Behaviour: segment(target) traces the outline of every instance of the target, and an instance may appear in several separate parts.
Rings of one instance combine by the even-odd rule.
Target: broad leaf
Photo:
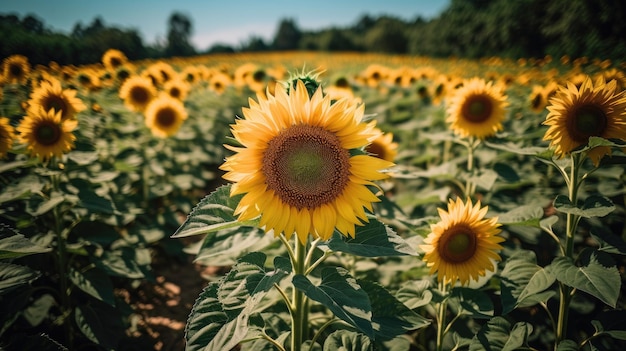
[[[370,281],[360,280],[358,282],[366,292],[371,302],[372,314],[372,325],[374,330],[376,341],[385,340],[390,340],[397,336],[402,335],[410,331],[420,329],[429,325],[430,321],[412,310],[398,300],[379,284]]]
[[[531,251],[518,251],[507,260],[505,266],[500,275],[501,285],[501,297],[503,308],[503,314],[507,314],[517,307],[528,307],[534,305],[539,302],[545,301],[553,295],[553,291],[546,292],[546,289],[550,288],[556,279],[552,273],[536,264],[536,260],[535,253]]]
[[[237,206],[243,195],[231,197],[230,194],[231,185],[226,185],[220,187],[210,194],[201,200],[191,212],[185,221],[172,236],[172,238],[177,238],[209,233],[220,230],[225,229],[243,226],[257,226],[258,220],[243,221],[238,221],[234,213]]]
[[[113,285],[108,275],[98,268],[93,268],[82,273],[74,269],[70,268],[69,275],[70,280],[79,288],[83,291],[97,299],[102,301],[112,306],[115,306],[115,299],[113,291],[114,289]]]
[[[480,290],[463,287],[456,287],[451,290],[449,303],[458,305],[458,308],[462,309],[464,314],[468,314],[477,319],[487,319],[492,317],[494,312],[494,307],[492,301],[486,293]]]
[[[196,258],[196,260],[208,265],[221,266],[234,264],[243,254],[249,252],[260,251],[275,240],[272,234],[266,233],[261,229],[253,227],[234,227],[208,233],[203,240]]]
[[[367,351],[372,350],[372,345],[370,339],[366,335],[346,330],[337,330],[329,335],[324,342],[323,350],[326,351],[346,350],[359,351]]]
[[[280,256],[275,258],[273,271],[266,271],[264,267],[266,257],[263,253],[253,252],[241,258],[228,274],[217,282],[210,283],[204,290],[196,301],[187,322],[186,330],[187,350],[230,350],[243,340],[249,332],[248,320],[261,300],[272,287],[292,272],[289,259]]]
[[[599,137],[594,136],[590,137],[587,144],[581,147],[571,151],[572,154],[584,152],[600,146],[606,147],[625,148],[626,144],[623,140],[617,139],[607,139]]]
[[[601,217],[605,216],[613,211],[615,207],[611,200],[603,196],[594,195],[587,198],[584,202],[581,207],[574,206],[566,195],[558,195],[554,201],[554,206],[556,210],[565,213],[572,214],[587,218],[596,217]]]
[[[37,217],[42,215],[46,213],[54,208],[65,200],[65,197],[60,193],[52,193],[50,198],[39,204],[39,205],[35,211],[30,213],[32,216]]]
[[[493,169],[498,175],[499,177],[508,182],[516,182],[520,181],[521,178],[513,168],[507,164],[499,162],[498,162],[494,164]]]
[[[582,258],[583,266],[579,267],[575,265],[571,258],[565,257],[556,257],[550,265],[557,280],[567,285],[591,294],[609,306],[615,309],[621,286],[621,280],[619,272],[612,258],[608,254],[598,251],[587,250],[581,254]]]
[[[345,321],[367,335],[367,336],[374,339],[374,331],[372,325],[372,307],[368,294],[346,270],[340,267],[327,267],[321,270],[321,282],[319,286],[315,286],[306,276],[300,275],[294,276],[293,281],[294,287],[300,290],[309,298],[320,303],[325,306],[337,317]]]
[[[577,343],[575,341],[568,339],[566,339],[562,341],[557,345],[556,351],[579,351],[579,347]]]
[[[431,302],[433,295],[431,291],[429,290],[430,286],[430,280],[410,280],[402,284],[400,288],[396,294],[397,299],[403,303],[408,307],[412,309],[415,309],[420,307],[426,305]]]
[[[362,226],[357,226],[355,236],[355,238],[348,238],[335,231],[332,238],[327,243],[327,247],[333,251],[346,253],[362,257],[406,256],[404,255],[418,256],[416,250],[390,228],[374,218],[370,217],[369,222]],[[323,249],[323,244],[319,246]]]
[[[626,255],[626,242],[618,235],[609,230],[602,227],[595,227],[590,230],[591,235],[600,245],[598,250],[612,254]]]
[[[510,323],[503,317],[498,316],[493,318],[485,325],[481,329],[473,338],[469,346],[469,351],[512,351],[527,345],[528,337],[532,331],[532,325],[523,322],[519,322],[514,325],[512,329]]]
[[[40,277],[40,273],[31,269],[31,268],[24,266],[1,262],[0,263],[0,295],[4,294],[9,291],[20,286],[30,283]]]
[[[498,222],[505,225],[516,225],[525,226],[540,227],[540,221],[544,215],[543,209],[540,206],[524,205],[516,207],[512,210],[502,214],[498,214]]]
[[[0,259],[10,259],[29,255],[33,254],[50,252],[53,249],[40,246],[29,240],[21,234],[18,233],[14,230],[4,225],[0,224]]]
[[[106,350],[117,350],[120,339],[124,332],[124,327],[121,323],[122,319],[117,310],[110,306],[94,301],[91,303],[76,307],[75,312],[75,320],[80,330],[86,337]]]

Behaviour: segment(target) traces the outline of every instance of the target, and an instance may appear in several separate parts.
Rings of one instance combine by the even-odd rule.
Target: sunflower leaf
[[[49,252],[53,249],[40,246],[36,244],[7,226],[0,224],[0,259],[4,259],[21,257],[33,254]]]
[[[367,351],[372,349],[373,347],[369,338],[363,334],[346,330],[337,330],[329,335],[325,340],[323,349],[324,351],[341,350]]]
[[[8,263],[0,262],[0,295],[10,291],[20,286],[28,284],[32,282],[41,276],[41,273],[25,266],[17,265]]]
[[[231,197],[230,194],[231,185],[226,185],[218,188],[199,202],[191,212],[185,221],[171,237],[178,238],[215,232],[219,230],[245,226],[256,226],[259,220],[239,221],[233,213],[237,206],[243,195]]]
[[[229,350],[235,347],[247,336],[255,332],[249,325],[249,321],[255,309],[266,294],[271,288],[291,273],[291,264],[287,258],[278,256],[274,261],[275,270],[267,271],[264,267],[266,255],[259,252],[254,252],[242,257],[227,275],[218,281],[209,283],[196,301],[187,322],[185,333],[187,344],[187,350],[193,351],[198,350]]]
[[[472,340],[469,346],[470,351],[486,350],[489,351],[510,351],[518,349],[527,345],[528,338],[533,329],[531,324],[523,322],[519,322],[514,325],[512,329],[510,324],[504,317],[496,316],[490,320],[487,324],[482,327]]]
[[[601,137],[593,136],[589,138],[589,139],[587,144],[575,149],[571,151],[572,154],[584,152],[592,149],[598,147],[611,147],[622,148],[626,147],[626,143],[622,140],[618,139],[606,139]]]
[[[595,227],[590,230],[591,236],[600,244],[599,251],[603,251],[612,254],[626,255],[626,243],[620,236],[615,234],[609,230],[602,227]]]
[[[293,284],[295,288],[300,290],[309,298],[320,303],[325,306],[337,317],[352,325],[372,339],[375,337],[374,328],[372,324],[372,307],[370,299],[367,293],[349,273],[346,269],[339,267],[325,267],[321,273],[321,282],[319,286],[315,286],[305,275],[296,275],[293,279]]]
[[[456,304],[465,314],[469,314],[474,318],[480,318],[484,319],[493,317],[494,311],[494,307],[492,302],[488,296],[483,291],[475,289],[462,287],[455,287],[451,292],[451,297],[450,302]]]
[[[417,256],[417,251],[413,248],[401,237],[390,228],[381,222],[370,216],[369,222],[362,226],[357,226],[355,236],[355,238],[349,238],[345,237],[335,230],[331,238],[326,245],[331,251],[342,252],[362,257],[406,256],[404,255]],[[324,246],[320,245],[321,249]]]
[[[591,294],[609,306],[615,309],[621,286],[621,281],[620,274],[611,256],[601,251],[593,250],[586,250],[581,253],[581,258],[582,266],[576,266],[571,258],[565,257],[556,257],[549,266],[555,275],[557,280],[567,285]]]
[[[539,302],[545,301],[553,295],[555,291],[546,291],[554,282],[556,278],[550,271],[542,268],[536,264],[536,257],[534,252],[525,250],[514,253],[506,262],[505,266],[500,275],[501,287],[502,314],[504,315],[510,312],[517,307],[528,307],[534,305]]]
[[[498,222],[504,225],[516,225],[523,226],[540,227],[540,221],[544,214],[543,209],[539,206],[528,205],[524,205],[515,208],[512,210],[502,214],[498,214]]]
[[[554,206],[557,211],[564,213],[576,215],[587,218],[598,217],[603,217],[615,210],[615,206],[609,198],[597,195],[593,195],[587,198],[581,206],[575,206],[566,195],[558,195],[554,201]]]

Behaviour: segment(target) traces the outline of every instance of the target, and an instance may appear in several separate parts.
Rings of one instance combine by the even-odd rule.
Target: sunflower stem
[[[474,171],[474,150],[478,144],[473,137],[470,137],[467,144],[468,155],[467,160],[467,166],[468,178],[466,179],[465,194],[465,198],[471,198],[475,191],[475,185],[473,181],[472,182],[472,178]]]
[[[294,287],[293,286],[292,305],[291,314],[292,326],[291,351],[300,351],[304,338],[307,333],[306,322],[306,299],[302,291]],[[307,255],[306,244],[301,242],[297,236],[295,238],[295,253],[292,262],[295,276],[299,274],[304,275],[306,271],[306,257]]]
[[[556,335],[555,349],[561,341],[566,339],[567,328],[569,312],[569,307],[572,297],[572,287],[563,283],[559,283],[559,291],[560,299]],[[576,207],[579,186],[582,182],[578,181],[580,168],[585,155],[579,154],[571,154],[571,167],[568,185],[569,201]],[[565,257],[573,258],[574,238],[579,220],[579,216],[574,214],[568,213],[566,217],[566,228]]]
[[[438,304],[437,317],[437,326],[436,347],[437,351],[443,351],[443,341],[445,334],[446,330],[445,326],[446,324],[447,300],[447,282],[439,282],[439,289],[443,297],[442,301]]]

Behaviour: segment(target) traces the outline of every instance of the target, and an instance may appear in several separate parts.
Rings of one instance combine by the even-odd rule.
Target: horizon
[[[425,19],[436,17],[449,6],[451,0],[389,0],[383,3],[376,0],[366,0],[354,3],[325,0],[318,1],[313,5],[284,0],[271,1],[260,6],[254,0],[244,0],[220,3],[218,8],[211,1],[191,0],[182,0],[174,5],[166,1],[130,1],[112,0],[105,3],[90,3],[78,0],[66,0],[54,2],[43,0],[9,0],[0,5],[0,13],[7,15],[15,14],[21,19],[31,14],[43,22],[45,28],[58,33],[69,35],[78,23],[88,27],[99,16],[106,27],[116,27],[127,30],[136,30],[146,45],[153,45],[166,40],[168,20],[172,13],[179,12],[189,17],[192,23],[191,44],[199,51],[205,50],[217,44],[238,46],[253,37],[259,37],[266,41],[273,39],[281,19],[292,19],[302,31],[311,31],[335,27],[348,27],[354,25],[361,18],[366,15],[376,18],[383,16],[392,16],[407,21],[421,17]]]

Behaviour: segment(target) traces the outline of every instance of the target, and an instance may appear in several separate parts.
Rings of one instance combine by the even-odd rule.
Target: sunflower
[[[233,82],[230,76],[224,73],[220,72],[215,72],[213,76],[209,79],[209,90],[216,92],[220,96]]]
[[[457,89],[451,100],[450,105],[447,111],[448,115],[446,121],[451,123],[451,129],[456,133],[464,137],[472,136],[482,139],[493,135],[498,131],[503,129],[502,122],[505,116],[505,108],[508,104],[506,97],[499,88],[484,80],[479,78],[473,78],[463,82],[463,86]]]
[[[486,272],[496,270],[495,263],[501,259],[497,252],[503,248],[500,244],[505,239],[497,234],[501,232],[497,217],[488,219],[484,218],[488,210],[487,206],[482,208],[479,200],[474,206],[469,198],[465,203],[458,197],[456,201],[450,199],[448,203],[448,210],[438,209],[441,220],[435,224],[431,224],[431,232],[420,247],[425,253],[423,259],[430,268],[430,274],[438,273],[437,280],[446,283],[453,283],[458,280],[462,285],[466,285],[472,280],[478,280],[479,276],[484,276]]]
[[[80,86],[86,89],[93,91],[98,90],[101,86],[101,82],[98,73],[93,69],[83,69],[77,72],[75,79]]]
[[[106,69],[110,71],[114,71],[121,66],[125,64],[128,60],[126,56],[122,51],[115,49],[109,49],[102,55],[102,62]]]
[[[10,124],[10,120],[5,117],[0,117],[0,158],[3,158],[12,147],[15,137],[15,133],[14,129]]]
[[[528,98],[529,107],[531,111],[535,113],[539,113],[543,112],[547,105],[547,93],[543,86],[539,85],[534,85],[530,94]]]
[[[76,97],[76,90],[70,89],[63,89],[60,82],[53,78],[46,81],[42,81],[41,85],[33,90],[28,101],[30,111],[35,114],[40,107],[46,111],[53,109],[57,112],[61,112],[61,116],[62,120],[70,119],[74,118],[76,114],[86,109],[86,107],[82,101]]]
[[[3,73],[4,81],[8,83],[13,83],[24,84],[30,74],[31,68],[28,58],[22,55],[13,55],[4,59],[3,64]]]
[[[176,99],[183,101],[187,98],[188,93],[190,89],[189,83],[185,81],[178,77],[172,79],[168,81],[164,84],[163,89],[167,94]]]
[[[241,220],[248,220],[260,216],[260,224],[267,231],[273,230],[275,236],[283,232],[288,239],[295,232],[302,243],[306,243],[308,235],[325,240],[329,239],[336,228],[340,233],[354,237],[356,226],[368,221],[364,208],[372,211],[371,203],[379,200],[368,187],[375,184],[371,181],[388,178],[380,170],[392,166],[390,162],[350,150],[365,147],[376,137],[375,122],[363,123],[364,105],[356,105],[346,98],[333,103],[328,95],[324,96],[319,85],[310,96],[302,79],[295,79],[292,90],[277,84],[274,95],[257,95],[258,103],[250,99],[250,108],[243,108],[244,119],[239,119],[232,127],[233,136],[243,147],[226,147],[237,153],[229,157],[220,168],[226,172],[223,178],[234,182],[230,196],[244,194],[234,213]]]
[[[54,156],[60,157],[64,153],[70,151],[74,146],[74,141],[76,138],[72,132],[78,124],[77,120],[71,119],[63,120],[61,111],[56,111],[52,109],[47,111],[40,107],[37,111],[29,111],[29,114],[23,118],[17,129],[19,133],[19,141],[26,144],[29,151],[32,156],[38,156],[40,160],[46,160]]]
[[[124,103],[127,108],[133,111],[142,112],[146,107],[157,95],[157,91],[150,79],[142,76],[132,76],[124,81],[119,91],[119,97],[124,100]]]
[[[181,101],[166,94],[161,94],[158,98],[150,102],[146,108],[145,113],[145,124],[151,131],[153,135],[162,138],[166,138],[176,134],[183,122],[187,119],[188,115]]]
[[[393,141],[393,134],[389,132],[384,134],[381,130],[377,129],[374,130],[380,133],[370,144],[366,146],[365,151],[377,157],[390,162],[394,162],[397,155],[398,144]]]
[[[560,158],[577,148],[588,143],[589,138],[593,136],[607,139],[612,138],[626,140],[626,91],[618,92],[615,79],[606,84],[601,77],[595,85],[588,76],[578,89],[573,83],[569,83],[565,86],[560,87],[555,96],[550,100],[550,104],[547,108],[549,112],[543,124],[549,127],[542,139],[550,142],[550,146],[554,148],[555,154]],[[587,152],[589,156],[597,167],[601,158],[611,152],[610,147],[597,147]]]

